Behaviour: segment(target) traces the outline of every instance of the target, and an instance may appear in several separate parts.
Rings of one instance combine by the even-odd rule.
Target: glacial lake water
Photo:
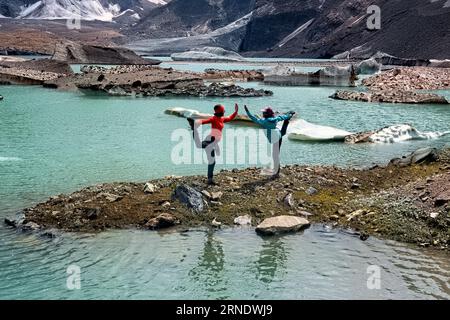
[[[122,298],[131,299],[154,298],[257,298],[261,299],[332,298],[401,298],[450,299],[450,258],[448,253],[437,252],[372,238],[364,242],[346,232],[315,226],[301,234],[269,239],[260,238],[250,229],[227,229],[213,233],[202,230],[187,233],[169,232],[112,231],[97,235],[65,234],[54,240],[44,239],[34,235],[20,234],[0,225],[0,299],[53,299]],[[266,88],[274,91],[273,97],[253,98],[150,98],[110,97],[23,86],[0,86],[0,94],[5,97],[0,103],[0,220],[55,194],[71,192],[92,184],[115,181],[144,181],[170,175],[205,174],[205,166],[198,164],[173,165],[171,155],[175,142],[170,139],[174,130],[187,128],[186,120],[164,114],[164,110],[171,107],[181,107],[209,112],[214,104],[222,102],[230,113],[236,101],[242,107],[246,103],[255,113],[268,104],[282,112],[292,110],[311,123],[336,127],[354,132],[379,128],[394,124],[409,123],[421,131],[450,131],[450,114],[448,106],[357,103],[328,99],[336,88],[314,87],[272,87],[250,82],[243,86]],[[281,160],[286,164],[325,164],[343,166],[365,166],[386,161],[424,146],[449,147],[450,136],[432,140],[415,140],[392,144],[346,145],[339,143],[309,143],[284,140]],[[81,267],[81,289],[71,291],[66,287],[67,269],[71,264]],[[381,288],[372,290],[367,288],[367,269],[371,264],[381,267]],[[204,64],[172,64],[176,68],[202,71]],[[248,166],[244,164],[218,165],[217,169]],[[440,91],[444,95],[450,98],[450,91]],[[247,68],[259,68],[254,63]]]

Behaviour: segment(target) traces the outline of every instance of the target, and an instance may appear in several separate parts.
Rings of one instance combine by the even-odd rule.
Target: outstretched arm
[[[196,123],[200,125],[209,124],[211,123],[213,118],[212,117],[207,119],[196,120]]]
[[[224,123],[229,122],[235,119],[238,114],[239,109],[238,104],[235,104],[235,112],[229,116],[224,118]]]
[[[288,120],[289,120],[293,117],[295,113],[293,112],[288,112],[290,113],[283,114],[278,116],[273,119],[277,122]]]
[[[252,114],[247,107],[248,106],[244,106],[246,112],[249,118],[254,122],[258,124],[261,124],[261,119],[259,119]]]

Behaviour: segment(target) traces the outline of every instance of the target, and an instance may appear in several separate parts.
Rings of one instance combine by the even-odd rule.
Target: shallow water
[[[448,280],[450,276],[450,259],[443,253],[429,253],[391,242],[384,242],[374,239],[363,242],[344,232],[316,226],[302,234],[273,238],[259,238],[253,230],[236,228],[213,232],[199,230],[187,233],[169,232],[162,233],[133,231],[110,232],[97,235],[76,235],[67,234],[56,240],[45,240],[34,236],[18,235],[8,232],[3,234],[0,254],[4,257],[0,274],[0,298],[59,299],[199,299],[366,299],[450,299],[450,290]],[[80,267],[81,290],[68,290],[66,286],[67,268],[74,265]],[[374,265],[380,268],[380,289],[370,289],[367,284],[371,274],[367,268]]]
[[[448,298],[449,255],[408,248],[395,243],[372,240],[363,242],[344,234],[314,228],[303,235],[294,235],[279,239],[263,240],[249,231],[226,230],[210,235],[201,232],[182,235],[176,233],[163,235],[128,231],[106,233],[95,236],[64,236],[60,239],[52,241],[15,233],[1,226],[0,231],[0,297],[31,298],[192,298],[196,297],[259,298],[382,298]],[[269,88],[275,92],[273,97],[237,99],[185,98],[119,98],[63,92],[37,87],[0,86],[0,92],[5,98],[0,104],[0,219],[55,194],[73,191],[83,186],[110,181],[142,181],[167,175],[204,174],[205,165],[173,165],[170,152],[176,143],[170,140],[173,130],[187,127],[186,120],[163,114],[168,107],[183,107],[208,112],[215,103],[224,103],[228,111],[232,112],[234,101],[256,112],[266,105],[271,105],[280,111],[294,110],[306,121],[353,131],[369,130],[399,123],[409,123],[421,131],[448,131],[450,120],[449,106],[366,104],[327,99],[335,88],[312,87],[294,88],[271,87],[250,83],[245,86]],[[379,163],[424,146],[449,146],[450,136],[434,140],[352,146],[339,143],[304,143],[284,140],[281,160],[286,163],[364,166]],[[372,261],[382,266],[387,280],[381,290],[366,290],[366,265]],[[65,270],[70,263],[79,263],[84,273],[83,290],[72,292],[65,288]],[[245,167],[249,164],[229,164],[217,168]],[[450,91],[440,92],[450,98]],[[196,63],[189,68],[201,68]]]

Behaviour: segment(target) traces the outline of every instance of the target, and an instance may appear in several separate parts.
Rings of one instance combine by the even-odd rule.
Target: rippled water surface
[[[216,232],[162,233],[127,231],[105,233],[98,235],[76,235],[66,234],[55,240],[47,240],[31,235],[20,235],[0,225],[0,298],[278,298],[449,298],[449,283],[450,261],[448,254],[432,252],[374,239],[363,243],[351,235],[317,226],[302,234],[270,239],[258,238],[252,230],[232,229]],[[55,194],[73,191],[83,186],[110,181],[143,181],[172,174],[204,174],[204,165],[174,165],[171,160],[171,152],[175,142],[171,141],[171,132],[186,127],[186,120],[163,114],[168,107],[183,107],[208,112],[215,103],[223,103],[231,113],[235,101],[256,111],[269,104],[281,111],[295,110],[304,119],[315,124],[328,125],[355,132],[406,122],[423,131],[450,131],[450,114],[448,106],[369,104],[331,100],[327,98],[336,88],[311,87],[297,88],[268,87],[258,84],[245,85],[274,90],[274,97],[239,99],[184,98],[116,98],[55,91],[38,87],[0,86],[0,93],[5,98],[0,103],[0,219]],[[440,147],[449,144],[450,138],[446,136],[435,140],[352,146],[339,143],[304,143],[285,140],[281,156],[284,163],[316,164],[334,164],[342,166],[363,166],[382,162],[424,146]],[[82,268],[82,290],[69,292],[66,287],[66,269],[72,263]],[[380,290],[367,290],[367,265],[380,265],[382,280]],[[192,63],[188,68],[195,70],[204,67]],[[228,167],[243,167],[248,164],[228,165]]]

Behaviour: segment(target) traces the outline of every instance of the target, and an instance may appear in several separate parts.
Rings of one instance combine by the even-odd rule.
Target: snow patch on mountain
[[[162,0],[147,0],[147,1],[152,3],[155,4],[162,5],[166,5],[167,3],[166,1]]]
[[[41,0],[29,6],[23,8],[18,18],[33,19],[44,19],[48,20],[61,19],[74,19],[91,20],[112,21],[112,19],[121,13],[121,9],[119,5],[111,5],[113,4],[104,5],[98,0],[81,1],[79,0]]]

